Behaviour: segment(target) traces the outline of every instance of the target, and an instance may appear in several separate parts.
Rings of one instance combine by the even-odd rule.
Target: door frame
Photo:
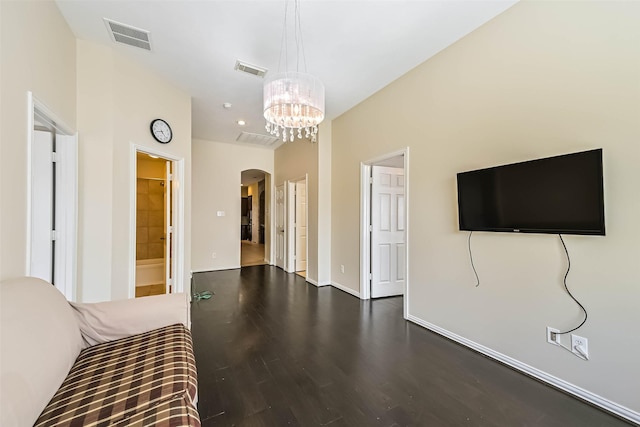
[[[287,190],[288,185],[285,181],[279,185],[275,185],[272,199],[273,205],[272,212],[274,213],[272,217],[273,230],[272,247],[272,255],[273,265],[286,271],[287,271],[287,252],[286,248],[287,242]],[[278,265],[277,250],[278,229],[277,228],[277,194],[279,186],[282,186],[283,196],[283,245],[283,251],[282,266]]]
[[[308,221],[309,208],[308,203],[308,174],[296,178],[285,181],[285,266],[285,271],[289,273],[296,273],[296,267],[295,252],[296,246],[296,228],[294,225],[295,219],[296,197],[295,187],[297,182],[305,180],[305,193],[307,201],[307,207],[305,213],[305,218],[307,226],[306,253],[308,259],[308,243],[309,239],[308,232],[309,228]]]
[[[65,213],[61,219],[63,233],[56,240],[63,244],[58,244],[58,251],[65,253],[61,261],[56,258],[56,271],[64,277],[63,283],[56,283],[56,288],[60,290],[69,301],[77,301],[77,244],[78,208],[78,134],[67,125],[49,108],[28,90],[27,95],[27,196],[26,203],[27,207],[26,256],[25,275],[31,275],[31,226],[33,213],[32,208],[32,168],[35,121],[36,111],[46,120],[58,134],[71,137],[68,141],[68,146],[56,152],[64,166],[56,176],[56,183],[60,183],[56,196],[56,206],[64,208],[57,213]]]
[[[405,285],[403,303],[403,316],[406,320],[408,316],[409,294],[409,253],[410,249],[409,242],[410,231],[409,214],[409,146],[402,149],[376,157],[360,163],[360,264],[361,268],[360,273],[360,299],[366,300],[371,298],[371,281],[370,277],[371,267],[370,263],[371,257],[371,241],[369,227],[371,216],[371,198],[369,177],[371,177],[371,167],[380,162],[403,154],[404,166],[404,191],[405,195],[404,200],[405,245],[406,249],[405,264]]]
[[[185,209],[184,178],[184,158],[175,156],[166,152],[142,145],[131,143],[130,152],[130,184],[129,193],[130,199],[129,260],[129,298],[135,298],[136,250],[136,240],[137,162],[137,153],[139,152],[159,157],[172,162],[173,177],[172,196],[174,201],[173,210],[173,234],[172,245],[173,251],[171,259],[173,265],[171,266],[173,274],[172,293],[180,293],[185,291],[184,274],[185,270],[184,259],[185,248],[184,237],[185,220],[184,215]]]

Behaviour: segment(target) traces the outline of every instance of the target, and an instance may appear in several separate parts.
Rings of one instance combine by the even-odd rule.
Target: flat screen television
[[[594,235],[605,235],[602,149],[588,151],[459,173],[457,177],[459,224],[459,230]]]

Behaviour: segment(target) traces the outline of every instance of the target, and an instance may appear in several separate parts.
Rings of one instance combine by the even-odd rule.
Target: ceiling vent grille
[[[110,36],[113,41],[149,51],[151,50],[150,32],[120,23],[104,18],[105,23]]]
[[[259,134],[247,132],[241,132],[235,141],[240,142],[254,144],[264,146],[270,146],[274,144],[278,139],[278,138],[268,135]]]
[[[262,78],[264,77],[268,70],[267,69],[256,66],[237,60],[234,69],[248,74]]]

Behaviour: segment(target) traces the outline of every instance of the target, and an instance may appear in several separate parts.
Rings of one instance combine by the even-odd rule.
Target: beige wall
[[[640,114],[640,2],[521,2],[332,122],[332,279],[357,291],[359,284],[359,162],[409,146],[409,314],[520,361],[636,411],[640,411],[640,341],[636,339],[640,316],[639,228],[640,208]],[[545,341],[545,327],[570,328],[582,319],[581,312],[563,290],[561,281],[567,264],[557,236],[478,233],[473,236],[474,258],[482,284],[476,289],[466,244],[467,234],[457,230],[456,172],[588,149],[603,147],[607,237],[565,236],[573,264],[568,284],[589,311],[589,321],[578,332],[589,339],[590,359],[587,363]],[[345,275],[335,268],[345,264]]]
[[[320,126],[320,131],[318,137],[318,223],[317,235],[318,241],[318,272],[317,281],[319,285],[328,285],[331,281],[331,229],[332,225],[331,218],[331,184],[332,180],[331,165],[332,125],[332,121],[325,121]]]
[[[191,233],[191,105],[190,96],[129,60],[110,48],[78,39],[77,44],[78,106],[79,162],[79,293],[83,302],[127,298],[129,294],[130,263],[134,255],[129,247],[132,227],[130,209],[132,173],[132,144],[158,150],[170,157],[184,159],[184,182],[181,188],[185,194],[184,267],[185,290],[189,292]],[[149,124],[153,118],[163,118],[172,126],[174,137],[170,144],[162,145],[154,141],[149,131]]]
[[[76,126],[76,46],[74,37],[53,1],[30,2],[26,1],[16,2],[0,1],[0,100],[1,108],[0,139],[0,210],[2,214],[0,228],[0,280],[26,274],[27,209],[27,92],[30,91],[68,126],[74,130]]]
[[[193,220],[192,271],[205,271],[236,268],[240,268],[240,244],[241,172],[250,169],[258,169],[272,175],[274,170],[274,154],[272,150],[256,147],[244,146],[193,139]],[[270,224],[271,200],[271,180],[268,175],[265,183],[267,204],[264,223]],[[265,240],[269,258],[270,227],[266,227]],[[221,217],[216,216],[218,211],[222,211],[226,214]],[[216,258],[211,257],[215,251]]]

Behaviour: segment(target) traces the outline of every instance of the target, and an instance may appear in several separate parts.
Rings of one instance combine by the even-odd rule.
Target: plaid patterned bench
[[[197,387],[195,362],[190,332],[182,325],[173,325],[164,328],[87,348],[81,352],[64,382],[35,423],[35,427],[54,426],[201,426],[195,406]]]

